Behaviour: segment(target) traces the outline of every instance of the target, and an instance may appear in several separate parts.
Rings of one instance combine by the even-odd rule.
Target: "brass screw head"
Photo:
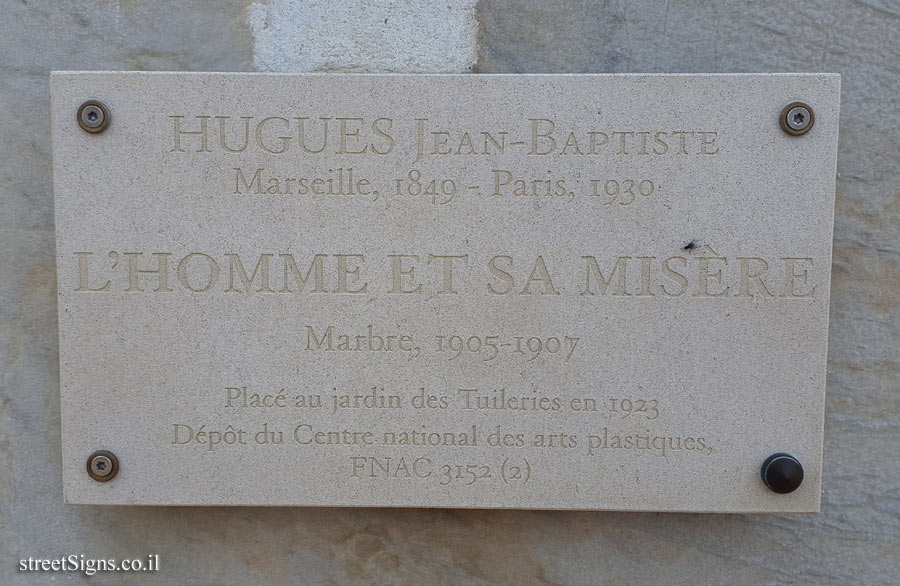
[[[95,452],[90,455],[87,461],[87,471],[90,477],[99,482],[106,482],[113,479],[117,475],[119,467],[117,457],[110,452],[105,450],[101,450]]]
[[[782,130],[787,134],[793,136],[800,136],[805,134],[810,131],[813,126],[815,121],[815,117],[812,109],[809,105],[802,102],[792,102],[783,108],[779,119]]]
[[[110,116],[108,108],[101,102],[96,100],[89,100],[82,103],[77,112],[77,121],[80,127],[85,131],[91,133],[99,133],[104,131],[110,123]]]

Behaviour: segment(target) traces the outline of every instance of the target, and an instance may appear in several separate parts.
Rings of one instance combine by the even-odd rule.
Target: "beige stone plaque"
[[[64,495],[70,503],[450,507],[745,512],[818,511],[820,500],[828,311],[840,83],[838,75],[295,75],[66,72],[51,76],[58,269]],[[801,462],[806,476],[796,491],[779,495],[765,486],[759,469],[766,458],[783,451]],[[807,103],[816,118],[807,134],[790,136],[779,123],[785,105]],[[86,100],[99,100],[110,112],[106,130],[87,133],[75,116]],[[88,456],[106,449],[119,460],[116,477],[101,483],[87,473]]]

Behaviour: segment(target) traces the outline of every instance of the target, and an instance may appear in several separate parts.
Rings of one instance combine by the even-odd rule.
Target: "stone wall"
[[[157,574],[84,576],[56,573],[55,583],[304,584],[601,584],[605,585],[676,584],[897,584],[900,580],[900,116],[896,100],[900,92],[900,4],[891,0],[751,2],[697,0],[681,2],[627,1],[453,0],[417,3],[400,0],[121,1],[97,0],[1,0],[0,35],[0,389],[0,584],[49,583],[51,575],[18,572],[18,559],[69,554],[124,558],[159,553],[162,570]],[[53,210],[50,170],[48,71],[88,69],[234,71],[564,72],[838,72],[843,74],[826,420],[823,513],[787,516],[361,509],[97,507],[63,505],[61,481]]]

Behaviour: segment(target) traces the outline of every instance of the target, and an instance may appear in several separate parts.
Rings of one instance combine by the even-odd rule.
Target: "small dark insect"
[[[691,240],[690,242],[686,244],[683,248],[683,250],[691,250],[695,249],[698,245],[697,241],[695,240]]]

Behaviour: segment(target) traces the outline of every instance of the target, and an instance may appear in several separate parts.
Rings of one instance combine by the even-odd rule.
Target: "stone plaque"
[[[54,73],[51,80],[65,499],[73,504],[386,506],[746,512],[818,511],[821,491],[824,393],[840,82],[838,75],[293,75],[134,73]],[[779,495],[764,484],[760,465],[775,453],[788,453],[802,464],[805,478],[795,491]],[[88,456],[100,449],[114,456],[91,469]],[[806,104],[785,120],[786,105]]]

